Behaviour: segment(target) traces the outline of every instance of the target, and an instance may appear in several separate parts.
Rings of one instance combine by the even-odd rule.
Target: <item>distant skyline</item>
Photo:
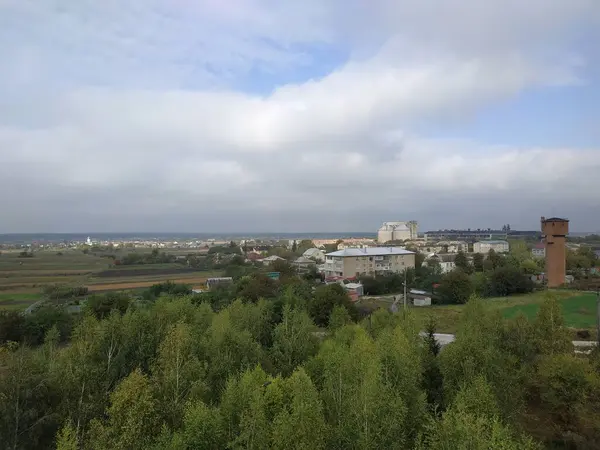
[[[382,221],[419,220],[419,229],[511,227],[538,230],[540,215],[569,217],[573,233],[600,231],[600,127],[600,0],[487,0],[484,7],[474,0],[403,0],[274,2],[270,0],[131,0],[127,2],[40,2],[36,0],[1,0],[0,5],[0,57],[4,63],[0,85],[0,233],[115,231],[160,232],[165,230],[223,232],[338,232],[377,229]]]

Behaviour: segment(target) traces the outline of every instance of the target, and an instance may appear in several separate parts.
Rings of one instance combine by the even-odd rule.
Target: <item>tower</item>
[[[558,218],[549,218],[541,217],[541,229],[546,251],[546,275],[548,287],[557,287],[565,283],[566,265],[566,257],[565,240],[568,233],[569,223],[568,219]]]

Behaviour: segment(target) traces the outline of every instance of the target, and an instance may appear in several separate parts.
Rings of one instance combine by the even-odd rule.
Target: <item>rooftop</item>
[[[409,251],[401,247],[372,247],[368,248],[349,248],[325,254],[326,256],[345,257],[372,256],[397,255],[403,255],[414,254],[414,252]]]
[[[543,222],[569,222],[569,220],[565,218],[561,218],[555,217],[548,218],[542,217],[541,220]]]
[[[478,243],[497,244],[508,244],[508,242],[504,240],[481,240],[483,241],[478,241]]]

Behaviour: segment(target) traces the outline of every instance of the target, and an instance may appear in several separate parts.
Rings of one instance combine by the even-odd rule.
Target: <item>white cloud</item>
[[[19,55],[10,77],[1,86],[21,106],[16,116],[0,104],[0,188],[12,194],[0,197],[0,207],[12,214],[0,231],[89,228],[190,229],[229,226],[235,214],[250,218],[235,225],[238,229],[368,229],[384,219],[421,217],[432,226],[486,225],[504,214],[526,225],[557,205],[581,205],[575,210],[587,227],[600,218],[589,210],[600,201],[594,190],[595,174],[600,173],[599,149],[516,148],[495,142],[458,141],[417,135],[415,131],[435,121],[469,119],[480,109],[532,89],[548,89],[585,80],[587,59],[570,40],[600,9],[593,0],[537,0],[526,3],[491,1],[485,9],[467,0],[444,2],[360,2],[304,2],[295,4],[255,0],[184,2],[118,2],[81,2],[58,9],[37,2],[4,0],[0,5],[0,17],[15,17],[11,27],[0,32],[0,56]],[[297,83],[282,83],[268,94],[246,93],[227,86],[237,80],[280,73],[284,78],[290,69],[315,64],[315,49],[323,47],[352,52],[355,57],[329,74]],[[358,43],[370,28],[375,38]],[[555,50],[545,52],[543,42],[556,44]],[[37,102],[28,92],[44,93]],[[22,105],[35,105],[30,115]]]

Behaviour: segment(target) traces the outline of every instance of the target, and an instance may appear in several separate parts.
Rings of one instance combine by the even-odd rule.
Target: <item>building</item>
[[[325,277],[335,277],[350,278],[365,274],[372,275],[390,273],[399,273],[409,268],[415,268],[415,253],[399,247],[375,247],[371,248],[349,248],[326,254],[325,267]]]
[[[414,306],[431,306],[432,302],[432,294],[425,291],[419,290],[411,289],[408,295],[408,297],[412,302]]]
[[[296,269],[299,274],[303,274],[309,272],[310,268],[312,267],[316,267],[316,262],[310,259],[303,256],[301,256],[294,260],[292,264]]]
[[[474,253],[480,253],[487,254],[490,250],[494,250],[494,252],[499,253],[505,253],[509,251],[509,243],[504,240],[487,240],[485,241],[478,241],[473,244],[473,249]]]
[[[274,255],[273,255],[260,260],[263,264],[267,265],[272,263],[276,261],[285,261],[285,259],[281,257]]]
[[[506,239],[508,235],[507,231],[487,229],[487,230],[478,229],[474,230],[469,229],[465,230],[441,230],[424,232],[426,242],[438,242],[444,240],[474,242],[480,240],[502,239],[502,240]]]
[[[566,253],[565,242],[569,229],[569,220],[555,217],[547,219],[541,216],[541,229],[545,245],[546,277],[548,287],[557,287],[565,284],[566,266]]]
[[[359,248],[374,247],[377,245],[373,239],[345,239],[337,245],[337,250],[342,250],[346,248]]]
[[[456,254],[444,254],[432,253],[428,255],[423,263],[424,266],[428,266],[432,261],[436,261],[439,264],[442,274],[448,273],[456,268],[455,262]]]
[[[480,240],[506,240],[507,238],[518,239],[540,239],[541,233],[537,231],[500,230],[493,230],[489,229],[470,229],[464,230],[450,229],[424,232],[425,242],[437,242],[443,240],[447,240],[473,242]]]
[[[377,240],[379,243],[383,243],[391,241],[401,241],[417,239],[417,234],[418,223],[415,221],[410,221],[406,222],[384,222],[378,231]]]
[[[537,243],[532,249],[531,252],[533,257],[538,258],[545,258],[546,254],[545,244],[543,242],[539,242],[541,243]]]
[[[214,277],[216,278],[211,278],[207,279],[206,283],[207,289],[211,289],[217,286],[225,286],[230,285],[234,282],[232,277]]]
[[[318,262],[324,262],[325,260],[325,253],[323,250],[316,248],[309,248],[304,252],[302,256],[313,259]]]

